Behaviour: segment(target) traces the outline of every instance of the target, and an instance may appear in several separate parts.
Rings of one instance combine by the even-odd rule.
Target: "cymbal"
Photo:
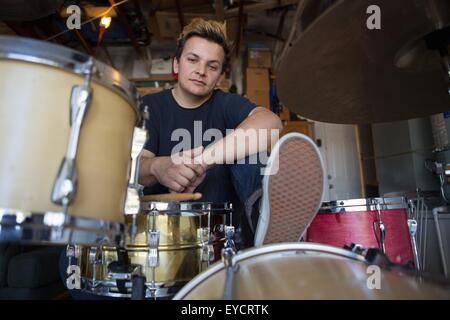
[[[337,2],[314,21],[300,36],[280,64],[277,74],[277,91],[281,102],[294,112],[309,119],[325,122],[348,124],[358,124],[396,121],[426,116],[450,110],[450,99],[446,77],[438,51],[428,50],[423,36],[450,25],[450,1],[446,0],[342,0]],[[369,30],[365,24],[370,15],[366,13],[368,7],[373,4],[379,5],[381,12],[381,30]]]

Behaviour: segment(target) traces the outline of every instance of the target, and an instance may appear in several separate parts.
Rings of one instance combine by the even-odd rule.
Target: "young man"
[[[306,137],[297,134],[286,136],[277,144],[268,161],[268,167],[273,177],[262,176],[261,170],[267,163],[263,154],[275,144],[282,126],[279,117],[266,108],[257,106],[248,100],[236,94],[230,94],[214,89],[230,62],[230,51],[226,37],[225,26],[219,22],[196,19],[184,28],[179,38],[173,68],[178,77],[178,81],[174,89],[143,97],[143,106],[148,106],[150,117],[147,127],[150,136],[142,154],[140,172],[140,183],[145,186],[144,194],[154,194],[171,192],[184,193],[200,192],[203,196],[201,201],[220,202],[232,202],[237,213],[232,221],[243,228],[243,247],[272,242],[297,241],[316,212],[321,199],[322,166],[311,166],[308,162],[321,163],[320,155],[316,146]],[[256,163],[251,161],[249,156],[260,156]],[[314,181],[315,187],[304,183]],[[277,173],[278,162],[281,170]]]
[[[149,137],[141,158],[140,183],[146,187],[144,193],[154,194],[172,192],[182,193],[201,192],[203,196],[201,201],[220,202],[232,202],[238,214],[232,218],[245,229],[242,241],[236,240],[237,248],[276,242],[297,241],[317,211],[317,203],[320,203],[322,189],[317,188],[322,181],[321,167],[313,164],[321,162],[316,146],[298,134],[284,136],[274,148],[267,162],[260,158],[258,163],[250,163],[249,156],[263,153],[276,142],[281,123],[278,117],[266,108],[259,107],[238,95],[225,93],[214,88],[229,64],[230,51],[226,39],[224,25],[214,21],[195,20],[185,27],[179,39],[173,67],[178,76],[178,82],[174,89],[143,97],[143,106],[148,106],[150,117],[147,126]],[[72,296],[76,299],[101,299],[105,297],[72,290]],[[66,281],[67,259],[64,252],[61,256],[60,264],[61,278]],[[266,165],[272,175],[261,175],[261,168]],[[231,132],[226,129],[240,129]],[[241,165],[239,158],[244,160]]]
[[[215,88],[230,63],[230,50],[226,37],[224,24],[215,21],[195,20],[186,26],[180,36],[173,65],[174,72],[178,75],[178,81],[173,89],[143,97],[143,104],[149,107],[150,119],[148,123],[149,139],[146,144],[141,158],[140,183],[147,187],[143,192],[152,194],[172,192],[182,193],[201,192],[203,196],[201,201],[222,202],[234,202],[239,198],[242,203],[261,185],[260,164],[248,164],[248,156],[259,152],[263,152],[275,142],[278,131],[282,126],[279,117],[266,108],[257,106],[248,100],[236,94],[229,94]],[[176,162],[173,155],[182,150],[181,160]],[[232,163],[244,158],[246,164]],[[210,139],[208,132],[213,132],[214,139]],[[229,129],[239,129],[231,134]]]

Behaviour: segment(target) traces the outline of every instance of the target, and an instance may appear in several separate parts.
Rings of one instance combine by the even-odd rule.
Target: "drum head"
[[[257,249],[251,249],[238,254],[234,258],[238,266],[235,276],[233,298],[240,300],[259,299],[263,300],[268,299],[450,299],[450,291],[442,287],[424,282],[420,283],[414,278],[408,275],[371,266],[365,262],[364,257],[345,250],[323,245],[307,243],[293,243],[264,246]],[[226,271],[223,262],[219,262],[189,282],[173,299],[222,299],[223,295]]]

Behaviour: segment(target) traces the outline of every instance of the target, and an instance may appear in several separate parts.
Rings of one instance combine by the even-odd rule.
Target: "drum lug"
[[[64,210],[67,211],[67,208],[75,197],[77,185],[76,164],[76,159],[81,129],[92,100],[92,90],[90,87],[90,83],[92,75],[93,64],[93,60],[89,59],[86,63],[89,70],[85,76],[84,82],[81,86],[73,86],[70,101],[70,117],[69,122],[71,127],[69,140],[65,156],[62,161],[58,174],[53,187],[51,198],[53,203],[64,206]]]
[[[376,199],[373,201],[376,206],[377,214],[377,219],[378,220],[374,221],[373,227],[375,235],[375,236],[379,244],[379,246],[383,254],[387,253],[386,252],[385,247],[386,229],[381,217],[381,206],[378,200]],[[378,238],[377,232],[376,230],[376,226],[377,224],[380,232],[380,237]]]
[[[229,248],[236,252],[236,248],[234,240],[235,230],[234,226],[225,226],[225,233],[226,239],[225,248]]]
[[[78,245],[73,244],[69,244],[66,248],[66,256],[68,259],[68,264],[69,266],[72,265],[72,258],[76,259],[80,259],[79,258],[81,254],[81,247]]]
[[[101,257],[101,247],[90,247],[88,257],[88,261],[92,266],[92,286],[95,287],[97,286],[97,280],[96,276],[97,270],[97,265],[101,264],[102,262],[101,258],[97,259],[98,255]]]
[[[148,137],[148,134],[146,128],[146,122],[149,117],[148,106],[144,106],[142,125],[134,129],[132,146],[131,159],[131,163],[129,175],[129,179],[128,190],[126,199],[125,204],[125,214],[138,214],[140,208],[139,206],[140,202],[139,199],[142,194],[143,186],[139,184],[140,160],[143,148]]]
[[[159,255],[158,250],[160,233],[156,230],[150,230],[149,233],[149,247],[148,262],[148,266],[152,268],[158,267],[159,265]]]

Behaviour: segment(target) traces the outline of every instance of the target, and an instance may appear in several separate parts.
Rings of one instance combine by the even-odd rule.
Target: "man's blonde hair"
[[[224,52],[224,59],[222,68],[222,72],[224,72],[228,66],[230,61],[230,46],[227,39],[226,22],[221,23],[217,21],[211,20],[205,20],[201,18],[195,18],[187,25],[183,29],[178,38],[177,47],[175,57],[179,60],[185,45],[188,39],[195,36],[200,37],[212,42],[219,44],[223,48]]]

